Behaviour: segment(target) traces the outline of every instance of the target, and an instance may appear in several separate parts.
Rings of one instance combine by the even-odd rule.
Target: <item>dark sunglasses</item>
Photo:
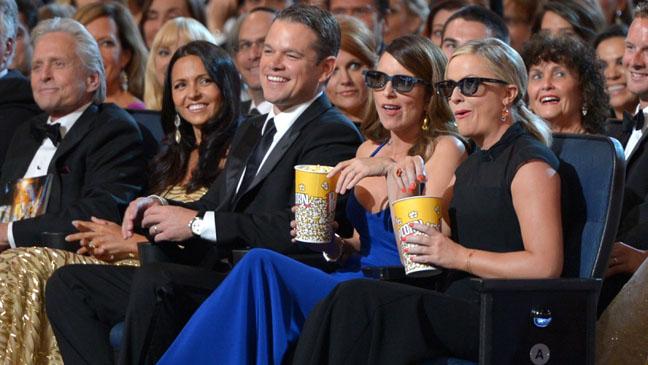
[[[366,86],[372,89],[381,89],[386,86],[387,82],[391,81],[393,89],[401,93],[405,93],[411,91],[416,84],[430,85],[430,83],[422,79],[410,76],[402,75],[396,75],[390,76],[382,72],[373,70],[368,70],[364,72],[365,82]]]
[[[482,83],[488,82],[501,84],[505,85],[509,83],[498,79],[475,77],[467,77],[458,81],[450,80],[441,81],[435,84],[436,93],[440,96],[450,98],[455,88],[459,87],[460,92],[465,96],[471,96],[475,94]]]

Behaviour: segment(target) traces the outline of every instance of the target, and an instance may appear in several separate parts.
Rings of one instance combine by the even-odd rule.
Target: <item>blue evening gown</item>
[[[227,278],[199,308],[161,359],[158,364],[280,364],[288,348],[296,342],[306,318],[315,305],[329,294],[339,282],[363,277],[361,266],[388,266],[401,265],[395,242],[389,209],[374,213],[367,212],[359,203],[352,192],[347,202],[347,215],[360,236],[361,252],[346,261],[344,267],[333,273],[329,274],[298,262],[278,253],[264,249],[253,249],[237,264]]]

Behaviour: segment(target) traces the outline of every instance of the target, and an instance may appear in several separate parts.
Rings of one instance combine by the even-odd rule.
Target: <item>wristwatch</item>
[[[191,219],[191,221],[187,224],[190,229],[193,235],[200,237],[201,234],[203,229],[203,221],[202,217],[198,215]]]

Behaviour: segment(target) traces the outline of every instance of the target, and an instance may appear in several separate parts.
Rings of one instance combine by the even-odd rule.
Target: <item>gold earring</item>
[[[501,122],[505,122],[506,121],[509,114],[508,108],[505,107],[503,110],[501,115],[499,119],[500,119]]]
[[[422,125],[421,128],[424,131],[428,131],[429,127],[429,125],[428,127],[429,122],[427,117],[425,117]]]

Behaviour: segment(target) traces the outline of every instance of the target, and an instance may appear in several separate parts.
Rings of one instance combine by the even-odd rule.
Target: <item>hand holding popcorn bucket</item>
[[[412,235],[424,235],[424,233],[417,231],[410,227],[410,223],[419,223],[434,227],[435,229],[440,230],[442,199],[428,196],[415,196],[396,200],[392,205],[392,209],[397,229],[400,237],[404,237]],[[404,266],[406,274],[410,277],[422,277],[433,276],[441,271],[432,265],[413,262],[409,255],[403,254],[403,248],[407,248],[415,244],[399,241],[399,253]]]
[[[334,221],[337,196],[335,192],[335,188],[337,181],[337,175],[328,179],[327,174],[334,168],[329,166],[311,165],[298,165],[293,168],[295,168],[295,202],[296,210],[295,214],[296,226],[296,240],[301,242],[322,244],[330,242],[333,236],[332,222]]]

